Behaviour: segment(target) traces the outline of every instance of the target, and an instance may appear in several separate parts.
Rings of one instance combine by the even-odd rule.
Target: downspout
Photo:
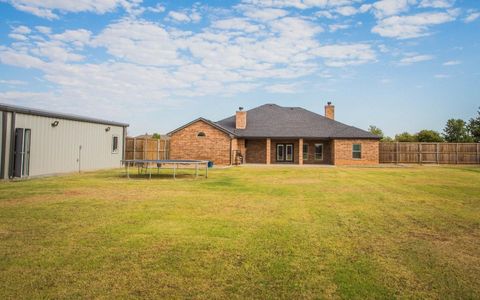
[[[15,141],[15,134],[16,112],[12,112],[11,126],[10,139],[10,148],[9,167],[9,178],[13,178],[14,174],[13,173],[14,165],[14,161]]]

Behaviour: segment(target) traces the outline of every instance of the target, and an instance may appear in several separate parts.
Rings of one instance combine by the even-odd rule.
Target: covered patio
[[[299,139],[285,138],[278,139],[267,138],[263,139],[245,139],[245,163],[268,164],[296,164],[300,165],[307,164],[318,164],[333,165],[333,144],[331,140],[323,139],[307,139],[301,138]]]

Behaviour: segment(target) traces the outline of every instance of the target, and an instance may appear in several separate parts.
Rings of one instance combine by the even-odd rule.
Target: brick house
[[[211,160],[217,165],[227,165],[241,163],[280,164],[318,164],[341,165],[363,165],[379,163],[379,137],[361,129],[344,124],[334,120],[334,106],[329,102],[325,107],[325,117],[299,107],[283,107],[273,104],[266,104],[247,111],[241,108],[231,117],[215,122],[202,118],[197,119],[168,133],[170,137],[170,159],[194,159]]]

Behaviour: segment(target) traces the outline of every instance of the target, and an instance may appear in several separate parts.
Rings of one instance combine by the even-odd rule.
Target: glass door
[[[293,162],[294,154],[294,145],[292,144],[285,144],[281,143],[283,144],[277,144],[276,147],[276,158],[277,162]]]
[[[286,154],[285,155],[285,161],[292,162],[293,160],[293,144],[286,144],[285,147]]]
[[[22,177],[29,176],[30,149],[31,133],[31,129],[17,128],[16,127],[15,132],[14,154],[13,175],[15,177]]]

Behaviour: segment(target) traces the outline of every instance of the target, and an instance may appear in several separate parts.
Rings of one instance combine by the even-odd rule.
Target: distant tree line
[[[474,142],[480,142],[480,107],[476,118],[472,118],[467,122],[461,119],[450,119],[447,121],[442,133],[432,130],[425,129],[413,134],[405,132],[395,135],[395,139],[384,135],[383,131],[379,128],[373,125],[369,126],[369,131],[374,134],[382,137],[381,141],[410,142],[455,142],[459,143]]]

